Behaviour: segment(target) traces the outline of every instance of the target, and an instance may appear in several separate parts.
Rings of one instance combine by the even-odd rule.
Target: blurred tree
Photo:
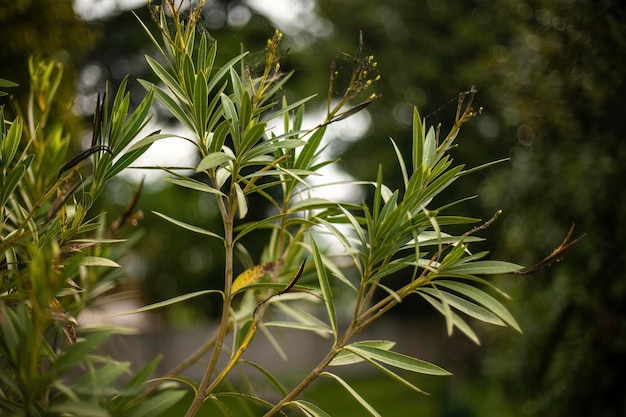
[[[85,56],[95,44],[98,32],[95,28],[78,18],[74,11],[71,0],[16,0],[12,1],[3,1],[0,7],[0,37],[2,44],[0,51],[0,72],[3,78],[16,82],[25,87],[17,90],[17,99],[23,107],[29,91],[28,86],[29,75],[28,68],[28,61],[30,57],[53,58],[64,65],[65,77],[58,96],[57,110],[66,114],[74,94],[78,67]],[[0,104],[7,103],[10,98],[5,98]]]
[[[623,250],[616,243],[626,238],[626,215],[623,188],[625,175],[621,162],[626,155],[621,125],[626,109],[624,102],[626,59],[622,52],[626,47],[626,6],[623,2],[543,1],[509,2],[510,20],[516,24],[516,34],[498,51],[502,64],[497,67],[497,82],[493,96],[499,101],[503,119],[516,128],[517,143],[511,153],[514,169],[502,175],[489,178],[484,185],[486,194],[504,200],[510,214],[500,248],[510,253],[525,254],[548,249],[570,222],[576,222],[577,229],[587,233],[587,237],[563,263],[551,270],[524,282],[516,296],[519,301],[517,314],[528,334],[504,348],[499,347],[492,365],[512,397],[519,399],[525,415],[578,416],[626,416],[626,403],[620,381],[626,367],[621,359],[626,353],[626,286]]]

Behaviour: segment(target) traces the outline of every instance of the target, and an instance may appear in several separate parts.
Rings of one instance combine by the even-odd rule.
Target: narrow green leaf
[[[282,396],[286,396],[288,392],[278,379],[269,371],[263,367],[256,363],[245,359],[241,359],[240,361],[249,365],[253,367],[263,374],[270,382]]]
[[[437,285],[443,286],[451,289],[474,300],[498,316],[507,324],[519,332],[522,333],[521,329],[515,319],[506,308],[497,300],[490,295],[483,291],[470,285],[461,282],[444,280],[438,280]]]
[[[195,78],[193,90],[193,110],[196,122],[196,132],[199,136],[204,133],[209,117],[207,105],[207,98],[208,94],[207,87],[207,81],[202,71]]]
[[[129,166],[134,162],[149,149],[151,145],[147,145],[143,147],[135,149],[131,151],[130,150],[123,155],[113,164],[106,169],[104,177],[105,182],[111,179],[117,175]]]
[[[223,241],[223,237],[215,233],[199,227],[191,225],[187,223],[180,221],[158,212],[153,211],[153,213],[162,218],[178,226],[196,233],[202,234],[213,237],[217,238]]]
[[[53,415],[68,415],[86,417],[111,417],[107,410],[96,404],[83,402],[78,399],[75,401],[64,401],[51,404],[47,411]]]
[[[179,121],[186,127],[192,131],[195,129],[192,119],[186,110],[161,88],[144,80],[138,80],[143,87],[148,90],[154,89],[154,94],[158,101]]]
[[[100,257],[94,256],[86,256],[82,259],[81,264],[83,266],[91,266],[112,267],[120,267],[119,264],[107,258]]]
[[[301,309],[295,308],[287,303],[281,302],[275,302],[271,304],[274,305],[288,316],[292,318],[297,322],[303,325],[302,329],[317,332],[320,336],[325,337],[329,334],[333,333],[327,324],[315,316]]]
[[[413,149],[412,160],[414,176],[418,171],[422,171],[421,167],[423,163],[424,143],[424,136],[423,127],[420,114],[416,106],[413,110],[413,142],[412,151]]]
[[[140,308],[116,314],[112,317],[115,317],[129,315],[155,310],[161,308],[178,303],[194,298],[208,294],[220,294],[223,298],[223,292],[220,290],[202,290],[194,292],[185,294],[175,297],[159,302],[148,305]]]
[[[163,179],[171,183],[187,188],[208,193],[224,196],[226,195],[224,193],[216,189],[205,183],[190,178],[182,177],[167,177]]]
[[[341,366],[350,365],[365,361],[362,357],[346,349],[341,349],[338,353],[333,359],[328,366]],[[349,346],[370,346],[377,347],[384,350],[389,350],[395,346],[396,342],[392,341],[382,340],[367,340],[353,343]]]
[[[1,144],[0,149],[0,162],[4,168],[8,168],[13,160],[17,151],[21,138],[23,126],[22,119],[18,116],[12,123],[4,138],[0,138],[0,139],[4,139]],[[4,117],[0,118],[0,123],[4,123]],[[3,125],[0,131],[5,127]]]
[[[84,363],[86,359],[87,355],[91,354],[94,350],[108,339],[112,333],[110,330],[101,330],[88,336],[74,344],[70,345],[58,359],[52,363],[49,370],[52,375],[61,375],[69,369]]]
[[[178,137],[172,134],[167,134],[153,133],[135,142],[128,148],[128,153],[147,146],[158,140],[169,138]]]
[[[302,400],[295,400],[297,401],[292,401],[287,404],[294,405],[299,408],[304,412],[313,417],[331,417],[330,415],[316,405],[312,403]]]
[[[288,328],[298,330],[310,331],[324,336],[332,335],[332,331],[326,326],[323,327],[321,326],[298,322],[282,321],[269,321],[262,324],[267,327],[273,327]]]
[[[424,172],[429,169],[435,153],[436,147],[436,137],[434,128],[431,126],[428,131],[425,138],[424,142],[424,146],[422,164],[423,170]]]
[[[239,219],[243,219],[245,217],[248,211],[248,206],[246,198],[244,193],[239,184],[240,183],[236,183],[234,184],[235,188],[235,191],[238,204]]]
[[[231,156],[221,152],[215,152],[209,154],[200,161],[196,168],[196,172],[208,170],[213,168],[217,166],[221,166],[235,159]]]
[[[499,326],[505,326],[505,324],[498,316],[486,309],[453,294],[439,290],[439,291],[432,288],[422,287],[420,290],[436,297],[442,296],[449,305],[466,314],[478,320],[491,324]]]
[[[322,372],[321,375],[333,377],[337,381],[369,412],[369,414],[375,417],[381,417],[379,413],[362,397],[344,380],[338,376],[334,374],[327,372]]]
[[[390,139],[391,141],[394,149],[396,153],[396,155],[401,171],[405,187],[405,191],[408,187],[409,181],[409,178],[407,170],[403,156],[395,141],[391,138]]]
[[[0,206],[3,207],[9,199],[14,190],[17,186],[26,172],[27,168],[23,163],[14,167],[5,178],[0,190]]]
[[[319,251],[314,239],[312,238],[311,240],[315,266],[322,294],[326,307],[334,339],[337,340],[338,333],[337,324],[337,320],[331,287],[326,270]]]
[[[478,262],[473,262],[453,265],[445,270],[447,272],[465,274],[506,274],[515,272],[524,268],[522,266],[512,263],[500,261],[476,261]]]
[[[251,126],[250,128],[246,129],[242,139],[242,152],[243,152],[254,146],[258,142],[262,139],[265,132],[266,127],[266,123],[259,123]]]
[[[130,366],[130,362],[118,362],[110,360],[95,369],[90,369],[90,371],[78,379],[73,382],[72,387],[73,391],[78,394],[89,394],[95,392],[101,392],[107,389],[110,389],[111,386],[119,377],[128,372]]]
[[[348,345],[345,349],[386,364],[415,373],[440,376],[447,376],[452,374],[448,371],[438,366],[425,361],[421,360],[402,354],[378,347],[365,345]]]
[[[367,356],[359,354],[366,361],[373,366],[378,369],[385,374],[411,389],[419,393],[429,395],[427,393],[400,376],[396,373]]]
[[[455,313],[450,311],[447,312],[445,311],[442,303],[433,297],[423,292],[418,290],[417,293],[434,307],[442,314],[448,313],[450,319],[454,325],[458,328],[471,340],[478,345],[480,345],[480,341],[474,331],[468,326],[466,322]]]
[[[227,121],[230,121],[233,135],[234,148],[237,152],[240,146],[239,127],[239,122],[237,113],[234,105],[232,101],[226,94],[222,93],[220,97],[224,111],[224,115]]]
[[[119,394],[120,396],[129,397],[133,397],[139,393],[144,387],[148,380],[155,371],[158,365],[161,360],[161,356],[158,356],[152,360],[145,365],[138,371],[133,375],[131,379],[127,382],[121,390]]]
[[[155,417],[164,415],[167,410],[173,406],[186,395],[186,391],[180,390],[166,390],[157,393],[156,395],[141,403],[132,412],[127,415],[130,417]]]

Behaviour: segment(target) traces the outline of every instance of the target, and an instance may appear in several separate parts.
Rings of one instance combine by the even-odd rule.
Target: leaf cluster
[[[105,96],[97,101],[91,145],[77,156],[70,155],[69,134],[63,121],[50,116],[63,74],[63,66],[57,62],[32,60],[29,65],[31,82],[28,106],[24,111],[17,106],[17,116],[10,120],[4,118],[4,109],[0,107],[0,363],[0,410],[11,415],[103,415],[125,413],[129,415],[151,415],[155,403],[164,400],[159,395],[139,403],[135,397],[157,365],[156,359],[118,389],[114,382],[129,373],[130,365],[94,355],[94,351],[111,335],[113,329],[80,329],[77,317],[96,298],[115,288],[119,278],[119,265],[116,261],[132,242],[120,238],[119,228],[136,220],[136,196],[117,219],[107,220],[105,213],[93,215],[93,204],[109,181],[146,151],[149,145],[131,146],[148,121],[152,97],[149,93],[135,111],[129,113],[129,96],[123,83],[110,104]],[[1,87],[16,87],[13,83],[1,79]],[[166,396],[178,398],[178,394],[171,392]]]

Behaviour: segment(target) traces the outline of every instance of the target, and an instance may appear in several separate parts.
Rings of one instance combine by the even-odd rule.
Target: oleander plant
[[[281,33],[277,31],[267,42],[263,69],[251,69],[247,52],[238,53],[217,66],[218,46],[201,21],[202,4],[166,0],[150,6],[153,22],[140,22],[158,50],[158,56],[145,56],[154,76],[153,81],[139,80],[147,94],[133,110],[125,80],[116,92],[104,91],[95,104],[92,141],[83,151],[72,155],[64,120],[50,118],[50,107],[63,72],[59,63],[32,60],[29,106],[8,120],[0,107],[0,409],[5,416],[169,416],[174,405],[189,417],[210,409],[215,415],[234,416],[233,403],[249,415],[329,416],[326,411],[300,394],[321,377],[332,380],[363,407],[363,414],[380,415],[337,370],[358,363],[367,364],[420,395],[423,391],[407,379],[406,374],[451,375],[444,368],[394,350],[394,340],[362,340],[359,333],[408,297],[420,297],[444,318],[448,335],[456,329],[478,344],[478,338],[466,318],[521,331],[514,318],[492,294],[506,295],[486,279],[486,275],[520,273],[521,265],[489,259],[486,252],[471,249],[498,214],[485,221],[453,214],[465,197],[441,203],[441,193],[454,181],[492,164],[469,168],[454,162],[450,154],[462,126],[481,112],[472,108],[475,89],[459,94],[457,115],[448,134],[425,124],[416,108],[413,114],[412,153],[405,156],[390,139],[404,183],[399,190],[387,186],[380,166],[372,179],[345,182],[371,196],[359,204],[317,190],[325,186],[309,181],[335,160],[325,158],[327,128],[376,103],[377,62],[372,55],[364,55],[359,41],[346,87],[337,95],[339,73],[332,59],[326,115],[311,128],[304,128],[308,97],[290,102],[282,92],[291,75],[281,70]],[[224,249],[223,284],[142,307],[127,314],[156,310],[202,296],[221,302],[219,324],[200,347],[170,372],[155,376],[158,357],[138,370],[98,352],[98,348],[116,329],[109,327],[84,328],[77,317],[92,301],[123,282],[124,272],[118,261],[130,245],[142,242],[123,231],[125,225],[139,221],[136,205],[141,184],[123,212],[111,215],[93,210],[107,183],[128,167],[156,141],[173,135],[145,132],[155,100],[189,132],[179,139],[193,144],[199,157],[183,170],[167,167],[164,180],[191,193],[202,193],[218,210],[223,227],[213,231],[179,220],[174,213],[152,212],[170,227],[180,227],[202,239],[220,241]],[[246,351],[254,350],[257,332],[268,338],[280,353],[283,340],[273,335],[285,328],[312,332],[325,340],[326,350],[317,366],[287,381],[246,357]],[[244,245],[255,233],[267,237],[257,260]],[[267,202],[261,220],[250,220],[252,197]],[[205,374],[196,382],[182,376],[186,368],[201,362]],[[388,285],[388,278],[402,273],[406,279],[400,288]],[[8,80],[0,80],[3,91],[17,87]],[[247,369],[263,379],[245,378]]]

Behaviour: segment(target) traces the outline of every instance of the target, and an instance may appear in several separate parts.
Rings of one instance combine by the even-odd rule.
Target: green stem
[[[225,254],[224,299],[220,323],[212,354],[208,365],[203,376],[195,397],[185,415],[185,417],[193,417],[197,413],[203,402],[209,393],[208,388],[210,385],[212,375],[216,368],[219,357],[221,353],[226,335],[229,329],[230,315],[231,291],[233,276],[234,248],[233,237],[233,229],[234,213],[236,209],[234,190],[233,184],[227,208],[223,198],[217,198],[218,205],[224,222]]]

